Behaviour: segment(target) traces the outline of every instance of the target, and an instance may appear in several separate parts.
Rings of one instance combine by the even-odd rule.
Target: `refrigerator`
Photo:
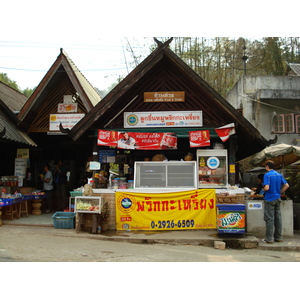
[[[216,189],[218,188],[223,189],[228,187],[228,164],[227,149],[205,149],[203,150],[197,150],[197,170],[198,188],[209,188]]]

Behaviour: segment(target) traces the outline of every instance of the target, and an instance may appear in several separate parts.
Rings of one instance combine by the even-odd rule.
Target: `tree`
[[[29,98],[33,92],[35,88],[34,89],[26,88],[26,89],[22,91],[17,84],[16,81],[11,80],[7,75],[6,73],[0,73],[0,81],[6,84],[12,88],[18,91],[23,94],[27,97]]]
[[[12,80],[8,77],[6,73],[0,73],[0,81],[6,84],[12,88],[20,92],[21,92],[16,82]]]

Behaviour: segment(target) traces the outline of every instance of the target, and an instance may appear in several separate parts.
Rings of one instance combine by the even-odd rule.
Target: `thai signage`
[[[203,125],[202,111],[178,111],[174,112],[172,111],[163,111],[159,112],[155,111],[153,112],[124,112],[124,128],[133,128],[156,127],[202,127]]]
[[[214,189],[200,189],[198,190],[168,193],[142,193],[116,192],[116,220],[117,230],[180,230],[203,229],[215,229],[217,224],[216,215],[216,198]]]
[[[73,113],[75,112],[76,113],[78,108],[77,107],[77,103],[59,103],[58,106],[58,113],[69,113],[73,112]]]
[[[166,92],[160,91],[158,92],[144,92],[144,102],[184,102],[185,100],[185,92],[183,91],[170,91]]]
[[[50,114],[49,129],[51,131],[57,131],[61,130],[59,128],[60,123],[62,124],[63,128],[68,129],[70,129],[74,127],[85,115],[86,114]]]
[[[177,138],[176,133],[171,132],[159,133],[135,132],[120,132],[114,131],[98,130],[98,134],[97,145],[106,146],[111,146],[116,147],[122,149],[128,149],[149,150],[172,149],[177,149]]]

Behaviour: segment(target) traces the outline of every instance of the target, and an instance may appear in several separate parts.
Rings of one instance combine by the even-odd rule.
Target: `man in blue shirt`
[[[273,161],[268,161],[265,167],[267,172],[264,176],[263,184],[265,193],[264,198],[265,199],[264,219],[266,223],[266,238],[261,241],[268,243],[279,242],[283,242],[282,229],[282,222],[280,206],[281,200],[281,196],[289,187],[289,185],[282,175],[274,170],[275,165]]]

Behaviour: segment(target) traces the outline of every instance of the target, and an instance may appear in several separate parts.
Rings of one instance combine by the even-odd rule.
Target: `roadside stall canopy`
[[[265,166],[265,165],[268,160],[272,160],[275,164],[275,168],[280,168],[284,169],[287,166],[299,160],[300,158],[300,147],[292,145],[281,143],[283,144],[280,144],[268,147],[263,150],[259,152],[253,157],[252,162],[255,165]]]

